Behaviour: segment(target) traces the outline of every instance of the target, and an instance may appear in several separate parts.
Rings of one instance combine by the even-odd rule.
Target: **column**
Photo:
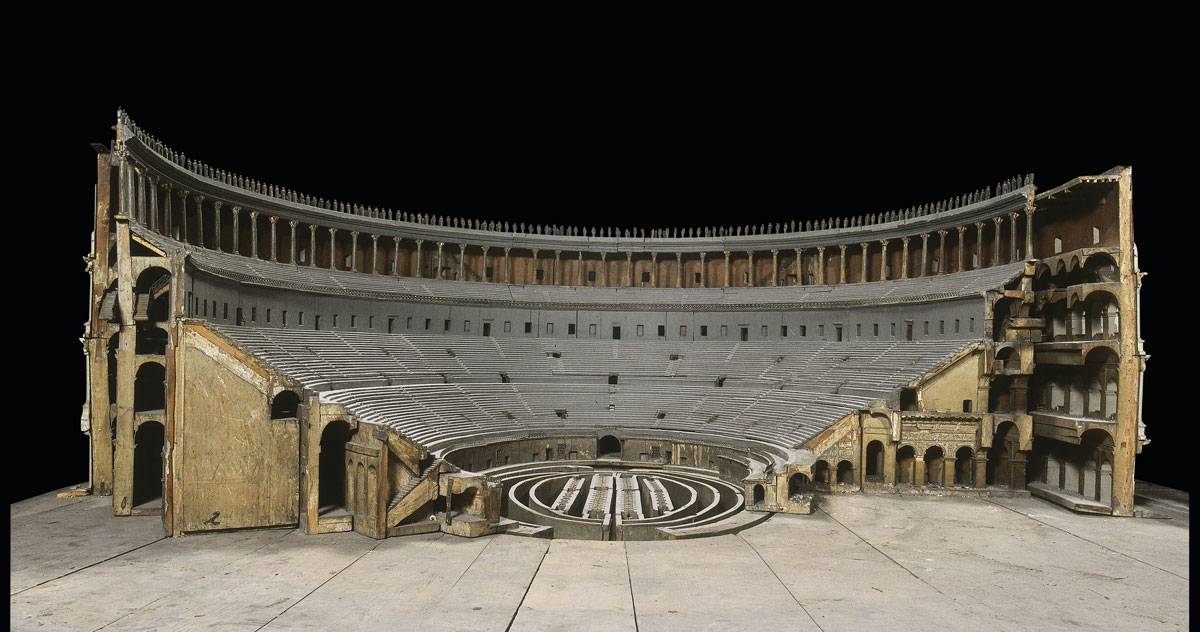
[[[705,263],[706,253],[704,252],[699,253],[700,261],[700,287],[706,287],[706,265]]]
[[[817,278],[816,281],[816,285],[825,285],[824,260],[824,255],[825,247],[822,246],[817,248],[818,254],[818,258],[816,274]]]
[[[153,232],[158,232],[158,190],[159,186],[157,177],[150,176],[150,212],[149,227]]]
[[[607,277],[606,252],[600,252],[601,260],[601,276],[600,285],[607,287]]]
[[[976,222],[975,225],[977,229],[977,242],[976,246],[977,264],[980,269],[985,266],[982,249],[983,243],[983,227],[986,225],[982,222]]]
[[[258,259],[257,238],[257,221],[258,211],[251,211],[248,215],[251,222],[251,257]]]
[[[943,230],[938,230],[939,240],[939,248],[938,271],[939,275],[944,274],[947,269],[945,255],[945,238],[949,231]]]
[[[1010,250],[1010,263],[1017,261],[1017,239],[1016,235],[1017,225],[1017,220],[1020,216],[1019,213],[1014,212],[1009,214],[1010,220],[1010,239],[1011,243]]]
[[[880,240],[881,250],[880,281],[887,280],[887,254],[888,240]]]
[[[1026,245],[1025,260],[1033,259],[1032,221],[1033,216],[1036,209],[1032,203],[1032,196],[1028,201],[1024,210],[1026,215]]]
[[[730,251],[723,251],[724,257],[724,287],[729,287],[730,283]]]
[[[902,252],[902,256],[901,279],[907,279],[908,277],[909,243],[910,237],[906,236],[901,238],[903,246]]]
[[[943,479],[942,484],[946,487],[950,487],[954,485],[954,476],[956,468],[956,457],[952,455],[946,455],[943,459]]]
[[[466,245],[460,243],[460,254],[457,279],[461,281],[465,280],[464,275],[464,271],[465,251]]]
[[[748,259],[748,281],[747,286],[752,287],[754,286],[756,281],[754,273],[753,263],[753,259],[754,251],[747,251]]]
[[[378,274],[378,240],[379,236],[375,234],[370,235],[372,242],[372,264],[370,274]]]
[[[239,220],[241,208],[242,207],[236,206],[231,207],[232,217],[232,223],[233,254],[237,255],[240,254],[240,243]]]
[[[487,259],[488,251],[490,247],[485,245],[486,246],[481,246],[482,254],[482,261],[481,272],[480,276],[484,282],[488,282],[487,269]]]
[[[577,286],[584,286],[584,279],[583,250],[579,251],[577,271]]]
[[[358,231],[350,231],[351,239],[350,247],[351,255],[350,270],[357,272],[357,237],[359,233]]]
[[[290,237],[289,244],[289,263],[293,265],[297,265],[296,225],[299,223],[295,220],[289,220]]]
[[[329,269],[334,270],[339,269],[335,263],[336,253],[336,233],[338,229],[334,228],[329,228],[328,230],[330,234],[330,246]]]
[[[309,267],[316,267],[316,244],[315,237],[317,226],[309,224],[310,236]]]
[[[162,232],[166,236],[171,237],[172,211],[173,208],[171,194],[173,189],[173,185],[169,183],[164,185],[165,191],[165,207],[164,220]]]
[[[993,249],[992,266],[996,266],[999,265],[999,248],[1000,246],[999,241],[1001,234],[1001,229],[1002,217],[996,217],[992,219],[995,224],[994,246]]]
[[[532,279],[532,284],[537,285],[538,283],[537,277],[538,263],[538,257],[539,249],[532,249],[533,258]]]
[[[843,245],[838,246],[840,250],[839,273],[839,284],[846,284],[846,257],[845,255],[847,246]]]
[[[977,452],[974,458],[974,486],[980,488],[986,487],[987,456],[988,448],[980,448]]]
[[[554,250],[554,263],[552,273],[552,285],[558,285],[561,283],[560,278],[560,272],[561,250]]]
[[[204,239],[203,212],[203,202],[205,198],[203,195],[196,195],[196,206],[198,222],[197,223],[197,245],[202,248],[205,248]]]
[[[394,265],[393,276],[400,276],[399,257],[399,246],[400,238],[397,236],[393,236],[393,257]],[[486,257],[485,259],[485,266],[486,264]]]
[[[504,278],[506,284],[510,282],[511,267],[510,262],[510,253],[511,247],[504,247],[504,265],[505,269]]]
[[[444,242],[438,241],[440,242],[436,242],[437,248],[436,267],[433,278],[438,279],[442,279],[443,253]]]
[[[634,287],[634,273],[632,259],[632,251],[627,252],[627,287]]]
[[[683,288],[683,279],[682,256],[682,252],[676,252],[677,264],[677,288]]]
[[[958,234],[958,238],[957,245],[958,243],[957,265],[956,272],[964,271],[964,266],[965,246],[964,235],[966,230],[966,226],[960,226],[956,228]]]
[[[657,265],[656,261],[657,257],[657,253],[652,251],[651,255],[652,259],[651,282],[653,287],[657,288]]]
[[[913,486],[923,486],[926,482],[926,469],[923,454],[915,454],[914,459]],[[941,269],[939,266],[939,272]]]
[[[191,193],[185,190],[181,190],[177,192],[181,200],[182,205],[181,214],[181,241],[188,244],[187,217],[187,199],[190,194]]]
[[[797,279],[796,284],[799,285],[804,285],[803,275],[802,254],[802,249],[796,248],[794,251],[795,255],[793,268]]]
[[[224,204],[218,200],[214,200],[214,223],[215,227],[214,234],[214,249],[220,251],[222,250],[221,245],[221,208]]]
[[[270,260],[273,262],[277,262],[277,239],[276,230],[277,218],[272,216],[269,219],[271,234],[271,241]]]
[[[415,241],[417,247],[416,252],[416,261],[415,278],[422,278],[421,267],[421,249],[423,242],[422,238]]]
[[[921,233],[922,243],[922,248],[920,272],[917,276],[922,277],[926,276],[927,266],[927,245],[929,234],[927,233]]]
[[[860,282],[868,282],[868,257],[869,253],[868,251],[869,245],[866,241],[859,244],[862,254],[861,269],[860,278]]]
[[[133,196],[135,205],[134,214],[134,218],[143,225],[147,225],[144,195],[145,187],[145,178],[141,169],[135,166],[134,169],[136,184],[135,195]]]

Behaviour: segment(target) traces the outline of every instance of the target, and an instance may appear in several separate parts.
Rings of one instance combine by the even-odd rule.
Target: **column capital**
[[[858,245],[864,250],[866,250],[869,246],[868,242],[860,242]]]
[[[480,247],[482,248],[481,249],[484,254],[486,254],[488,251],[490,247],[485,245]]]
[[[253,210],[248,213],[248,214],[251,219],[256,219],[258,215],[258,211],[257,210]]]
[[[824,246],[819,246],[817,248],[819,255],[823,255],[825,248]]]
[[[1009,218],[1014,222],[1020,217],[1020,213],[1016,212],[1012,212],[1010,213],[1009,214]]]
[[[371,238],[373,242],[377,242],[378,238],[379,240],[379,235],[375,234],[371,234],[370,237]]]
[[[752,258],[753,256],[755,251],[751,250],[747,250],[746,253],[748,256]]]
[[[889,242],[890,241],[886,239],[882,239],[878,241],[884,249],[886,249]]]
[[[289,220],[288,224],[294,229],[298,224],[298,221],[294,220]]]
[[[271,224],[275,224],[279,218],[272,216],[268,218],[268,219]]]
[[[960,236],[967,230],[967,226],[958,226],[960,227],[956,227],[956,229]]]
[[[627,254],[627,260],[632,260],[632,251],[629,251],[625,254]],[[582,258],[582,254],[581,252],[581,256]]]
[[[730,251],[726,251],[728,250],[724,251],[723,252],[725,259],[728,259],[730,256]]]
[[[938,235],[941,237],[946,237],[944,236],[948,234],[948,231],[943,229],[938,231]]]
[[[459,246],[460,248],[460,252],[465,252],[465,250],[467,246],[466,244],[461,244],[460,242]]]
[[[422,239],[416,239],[415,242],[417,244],[418,248],[424,243],[424,240]]]
[[[700,252],[699,255],[700,259],[703,260],[706,258],[707,254],[706,252]]]
[[[992,221],[998,226],[1002,223],[1003,219],[1003,217],[1002,216],[999,216],[992,218]]]
[[[921,233],[919,236],[921,237],[923,241],[927,241],[931,234],[927,233]]]
[[[328,230],[331,235],[331,236],[335,234],[336,233],[338,229],[334,228],[329,228]]]
[[[181,197],[186,199],[190,194],[190,191],[183,189],[177,189],[179,190],[175,190],[175,193]]]
[[[198,202],[202,203],[206,198],[204,195],[200,194],[196,194],[194,197],[196,198]]]
[[[987,225],[983,222],[976,222],[975,225],[977,229],[981,230]]]
[[[504,247],[504,251],[506,256],[508,255],[511,249],[511,247]]]
[[[536,258],[538,255],[539,251],[540,250],[535,248],[530,250],[532,251],[534,257]],[[441,245],[439,242],[439,246]]]
[[[308,227],[311,233],[315,233],[317,226],[309,223]]]
[[[440,250],[443,247],[445,242],[438,241],[436,244]]]
[[[902,236],[901,239],[902,243],[907,246],[907,245],[910,241],[911,237],[907,236]]]
[[[607,259],[606,258],[607,253],[603,251],[601,251],[600,254],[602,261]]]
[[[218,210],[222,207],[224,203],[222,201],[214,199],[213,204],[214,204],[214,208]]]
[[[561,250],[556,250],[558,249],[554,250],[555,257],[556,259],[560,258],[561,252]]]
[[[657,257],[657,252],[651,252],[652,261],[656,261]],[[728,257],[728,252],[727,255]]]
[[[838,247],[841,251],[843,254],[847,248],[847,246],[845,245],[839,245]]]
[[[779,251],[778,249],[771,249],[770,251],[773,255],[777,255]]]
[[[682,252],[676,252],[676,257],[677,259],[681,259],[682,257]]]

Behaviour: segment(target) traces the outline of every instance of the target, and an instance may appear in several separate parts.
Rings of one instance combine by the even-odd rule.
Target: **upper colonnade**
[[[1032,173],[943,201],[895,211],[848,217],[739,226],[656,229],[587,228],[451,218],[329,201],[215,169],[174,150],[136,126],[126,113],[118,110],[117,155],[124,165],[120,213],[167,237],[205,248],[278,262],[389,275],[527,284],[665,287],[721,287],[778,285],[823,285],[912,278],[981,268],[1033,258],[1034,187]]]

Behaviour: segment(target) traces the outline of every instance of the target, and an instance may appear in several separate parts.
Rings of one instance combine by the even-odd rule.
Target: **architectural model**
[[[112,496],[114,515],[161,515],[167,534],[292,525],[310,534],[352,530],[374,538],[437,531],[472,537],[501,531],[545,537],[621,540],[697,537],[745,528],[773,512],[809,513],[824,493],[1033,494],[1082,512],[1132,516],[1135,457],[1146,443],[1139,396],[1146,357],[1138,330],[1140,274],[1132,231],[1132,168],[1120,167],[1040,191],[1029,174],[930,204],[885,213],[771,224],[638,230],[431,216],[320,199],[216,169],[174,151],[118,111],[115,142],[98,150],[90,313],[83,342],[90,372],[82,425],[91,442],[91,493]]]

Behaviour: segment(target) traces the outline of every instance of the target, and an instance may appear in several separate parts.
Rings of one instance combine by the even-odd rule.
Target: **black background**
[[[518,79],[503,69],[417,74],[410,68],[322,86],[268,73],[242,73],[234,67],[208,70],[191,79],[126,70],[112,75],[55,77],[9,118],[11,202],[8,241],[17,243],[23,260],[9,263],[21,295],[9,295],[8,331],[22,351],[11,359],[10,427],[16,432],[9,453],[35,455],[37,468],[22,467],[9,496],[15,500],[87,480],[87,442],[78,425],[85,394],[85,363],[79,339],[88,313],[88,280],[82,259],[89,250],[96,154],[88,144],[111,142],[117,107],[124,107],[141,127],[173,148],[217,168],[327,199],[470,218],[631,227],[726,225],[850,215],[892,210],[963,194],[1032,171],[1041,190],[1122,164],[1136,167],[1135,230],[1141,269],[1149,272],[1142,293],[1142,330],[1151,359],[1145,376],[1144,417],[1151,442],[1137,460],[1136,478],[1184,489],[1185,419],[1194,388],[1182,364],[1192,346],[1178,318],[1195,310],[1176,304],[1186,292],[1172,292],[1195,238],[1166,239],[1167,230],[1194,230],[1193,225],[1169,222],[1185,210],[1188,176],[1166,175],[1166,166],[1183,171],[1157,140],[1176,132],[1159,111],[1146,111],[1136,90],[1119,91],[1101,82],[1055,84],[1043,77],[897,91],[894,84],[814,83],[796,78],[693,80],[526,74]],[[241,75],[236,86],[221,77]]]

